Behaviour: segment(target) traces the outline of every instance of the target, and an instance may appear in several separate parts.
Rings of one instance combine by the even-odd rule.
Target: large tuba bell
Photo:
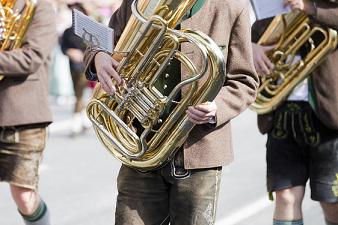
[[[115,96],[110,96],[102,90],[99,83],[94,89],[93,98],[87,106],[87,115],[93,124],[96,134],[105,147],[118,159],[124,164],[142,171],[146,171],[160,167],[170,159],[179,147],[183,144],[193,127],[185,112],[188,106],[195,105],[214,99],[225,81],[225,64],[222,52],[218,46],[207,36],[197,31],[187,30],[174,30],[197,0],[136,0],[132,5],[132,15],[115,49],[114,58],[122,60],[118,71],[126,85],[119,87]],[[185,71],[189,72],[190,77],[182,82],[179,77],[178,84],[169,90],[162,90],[158,85],[164,77],[170,76],[165,73],[169,65],[177,61]],[[203,58],[202,66],[198,67],[194,65],[187,55],[179,51],[182,43],[190,44],[192,48],[198,49]],[[201,83],[201,78],[206,81]]]
[[[6,51],[15,49],[21,47],[23,39],[31,20],[32,19],[37,2],[37,0],[25,0],[25,4],[23,8],[19,10],[15,10],[14,7],[16,3],[16,0],[1,0],[0,13],[0,51]],[[0,75],[0,81],[5,77]]]
[[[264,114],[274,110],[278,105],[282,103],[296,86],[302,81],[307,78],[320,62],[332,51],[336,48],[338,40],[337,35],[337,31],[329,28],[323,27],[313,23],[303,12],[298,11],[275,17],[257,44],[264,45],[269,45],[276,44],[275,48],[271,51],[267,53],[268,57],[275,66],[274,70],[267,76],[261,76],[261,83],[256,101],[252,104],[251,108],[259,114]]]

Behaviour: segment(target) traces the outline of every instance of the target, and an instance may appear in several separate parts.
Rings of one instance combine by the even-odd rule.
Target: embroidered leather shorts
[[[42,154],[45,147],[46,135],[46,125],[36,125],[34,126],[4,127],[0,127],[0,180],[4,181],[16,186],[32,189],[36,189],[38,184],[38,170],[40,162],[42,158]]]
[[[306,102],[291,102],[287,101],[275,111],[274,118],[274,125],[272,131],[268,134],[267,149],[267,188],[269,192],[280,190],[297,186],[305,186],[307,181],[310,180],[311,196],[313,200],[330,203],[338,202],[338,130],[333,130],[328,128],[318,120],[310,105]]]
[[[139,172],[124,165],[121,167],[117,181],[118,193],[115,216],[115,225],[134,225],[155,224],[162,225],[175,224],[190,225],[194,224],[203,225],[214,225],[216,216],[216,209],[219,191],[221,175],[221,167],[195,170],[188,170],[184,169],[182,154],[183,152],[179,151],[171,162],[160,169],[145,173]]]

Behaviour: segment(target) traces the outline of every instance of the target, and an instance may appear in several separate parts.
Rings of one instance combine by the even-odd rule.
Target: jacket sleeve
[[[229,49],[227,63],[227,79],[225,85],[215,99],[217,106],[217,122],[216,126],[220,126],[226,123],[243,111],[255,100],[257,88],[258,88],[259,80],[254,67],[251,42],[251,32],[249,11],[248,7],[245,7],[237,18],[233,26],[229,43]]]
[[[114,31],[114,43],[115,45],[118,41],[126,25],[131,14],[131,6],[132,0],[124,0],[121,5],[120,7],[112,16],[109,23],[109,27],[113,29]],[[96,72],[95,67],[93,62],[95,55],[101,50],[92,48],[88,47],[85,53],[84,59],[85,69],[85,73],[88,80],[97,80]]]
[[[338,30],[338,5],[337,3],[333,3],[327,2],[320,0],[321,1],[317,1],[319,0],[315,1],[316,7],[316,13],[313,17],[313,19],[319,23],[320,23],[334,29]]]
[[[21,48],[16,49],[7,51],[0,51],[0,74],[10,77],[13,76],[27,76],[33,74],[38,71],[41,65],[43,65],[53,49],[56,43],[57,39],[56,27],[53,7],[50,6],[49,3],[41,1],[36,7],[35,13],[26,33],[23,43]]]
[[[271,22],[273,18],[266,18],[268,19],[259,20],[255,22],[252,26],[251,35],[251,39],[253,43],[257,43]]]

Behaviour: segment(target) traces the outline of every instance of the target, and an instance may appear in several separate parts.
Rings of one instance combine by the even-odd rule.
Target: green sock
[[[338,225],[338,223],[334,223],[330,222],[327,220],[325,220],[326,224],[327,225]]]
[[[47,206],[43,200],[41,200],[39,205],[35,212],[31,215],[24,215],[19,211],[23,218],[26,225],[50,225],[49,213],[48,210]]]
[[[275,220],[274,218],[273,223],[273,225],[301,225],[305,224],[303,223],[303,219],[298,220],[294,221],[287,221]]]

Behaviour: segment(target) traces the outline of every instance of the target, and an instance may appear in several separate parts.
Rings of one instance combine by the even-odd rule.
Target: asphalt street
[[[43,163],[41,167],[40,192],[52,212],[53,225],[105,225],[114,224],[114,212],[116,193],[116,177],[120,164],[101,145],[91,129],[79,136],[74,137],[70,136],[70,127],[73,122],[71,118],[71,106],[67,105],[60,106],[54,105],[53,109],[55,122],[50,128],[50,133]],[[256,116],[254,112],[248,110],[232,121],[234,147],[235,151],[235,162],[223,169],[220,197],[217,218],[217,225],[244,225],[248,224],[261,225],[270,225],[272,220],[273,202],[269,202],[265,187],[265,137],[259,134],[256,125]],[[19,225],[23,224],[11,199],[7,184],[0,182],[0,225]],[[324,225],[321,210],[317,203],[310,200],[307,192],[304,208],[305,225]]]

